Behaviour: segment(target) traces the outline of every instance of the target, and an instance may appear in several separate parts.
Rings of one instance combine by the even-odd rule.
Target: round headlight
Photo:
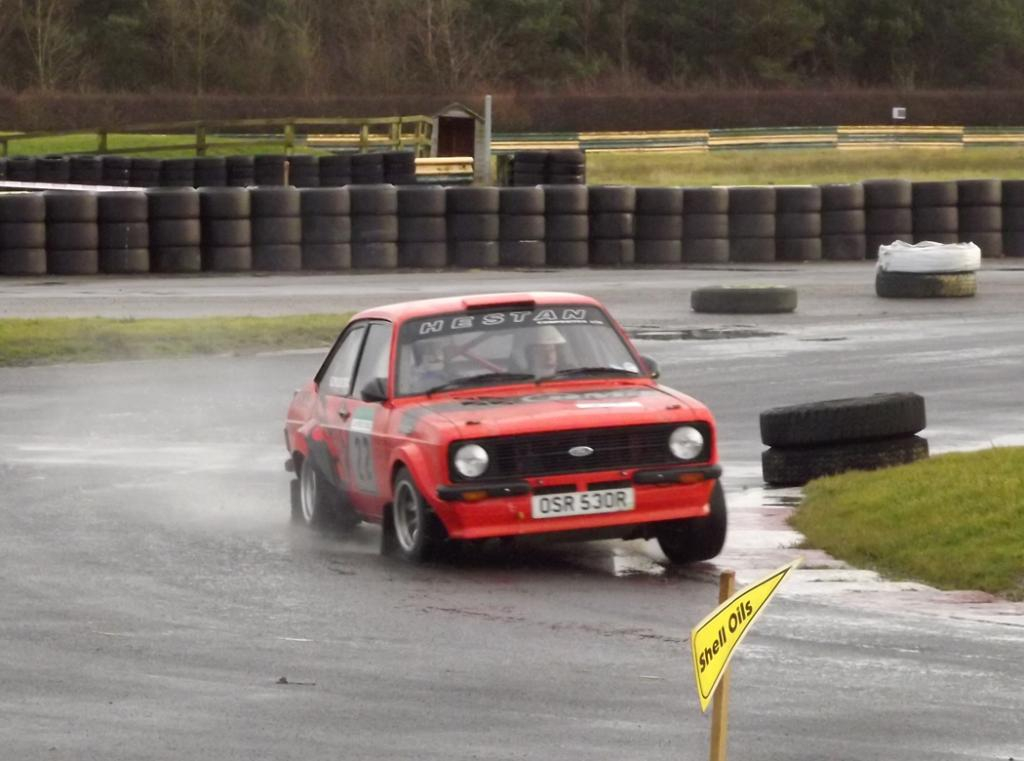
[[[697,429],[691,426],[681,426],[673,431],[669,439],[669,447],[673,455],[679,459],[688,460],[696,458],[703,451],[704,437]]]
[[[488,452],[478,444],[469,444],[461,447],[456,451],[454,458],[454,466],[461,475],[468,478],[475,478],[483,474],[487,469],[489,462]]]

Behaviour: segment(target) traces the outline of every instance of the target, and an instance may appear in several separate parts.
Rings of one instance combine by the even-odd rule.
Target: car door
[[[322,446],[314,442],[310,447],[310,453],[321,472],[347,497],[351,487],[352,477],[347,458],[349,420],[351,416],[351,398],[357,364],[364,342],[369,324],[365,322],[353,323],[342,335],[336,346],[316,377],[319,399],[318,409],[319,427],[322,437]]]
[[[369,326],[356,371],[351,396],[346,401],[349,414],[346,458],[348,471],[351,475],[350,494],[353,504],[360,513],[370,517],[379,518],[390,490],[387,469],[388,453],[386,431],[391,407],[376,396],[386,395],[390,375],[393,327],[388,322],[373,322]]]

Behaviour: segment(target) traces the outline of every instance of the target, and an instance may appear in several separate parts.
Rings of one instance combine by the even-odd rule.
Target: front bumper
[[[638,470],[628,474],[616,471],[538,478],[496,483],[445,485],[438,487],[435,493],[434,508],[452,539],[475,539],[630,526],[645,523],[703,517],[708,514],[708,503],[714,482],[721,476],[721,466],[706,464]],[[628,482],[634,490],[635,509],[621,512],[566,516],[555,518],[532,518],[531,497],[537,489],[572,486],[576,491],[586,491],[593,483],[616,481]]]

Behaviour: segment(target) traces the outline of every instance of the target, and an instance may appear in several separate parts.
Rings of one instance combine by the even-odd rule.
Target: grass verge
[[[978,589],[1016,600],[1024,600],[1024,447],[940,455],[917,463],[874,472],[853,472],[812,481],[806,488],[804,500],[790,521],[807,539],[807,543],[856,566],[872,568],[888,576],[918,580],[941,589]]]
[[[627,152],[591,153],[587,155],[587,180],[593,184],[673,185],[814,184],[857,181],[874,178],[895,177],[913,180],[941,180],[995,177],[1006,179],[1024,178],[1024,148],[981,147],[944,149],[891,149],[846,151],[836,149],[780,150],[735,150],[684,154]]]
[[[195,137],[193,133],[172,134],[119,133],[110,133],[107,143],[109,151],[121,151],[132,148],[145,148],[145,151],[127,151],[126,155],[134,155],[155,158],[192,157],[196,152],[192,149],[165,149],[161,146],[194,145]],[[97,151],[98,145],[96,133],[77,133],[50,137],[19,139],[10,143],[10,155],[42,156],[52,154],[69,154]],[[207,139],[207,156],[268,153],[279,154],[284,152],[282,140],[272,141],[265,138],[255,138],[248,140],[244,138],[210,135]],[[313,152],[298,144],[293,151],[299,153]],[[244,140],[245,145],[230,145]]]
[[[223,317],[184,319],[158,319],[122,320],[103,318],[0,319],[0,366],[12,366],[185,356],[199,354],[248,353],[274,350],[326,346],[333,342],[351,315],[347,314],[320,314],[274,317]]]

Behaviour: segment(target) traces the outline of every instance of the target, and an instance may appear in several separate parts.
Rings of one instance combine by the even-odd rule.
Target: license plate
[[[531,496],[532,517],[538,519],[619,512],[633,510],[635,506],[634,490],[630,488],[622,488]]]

